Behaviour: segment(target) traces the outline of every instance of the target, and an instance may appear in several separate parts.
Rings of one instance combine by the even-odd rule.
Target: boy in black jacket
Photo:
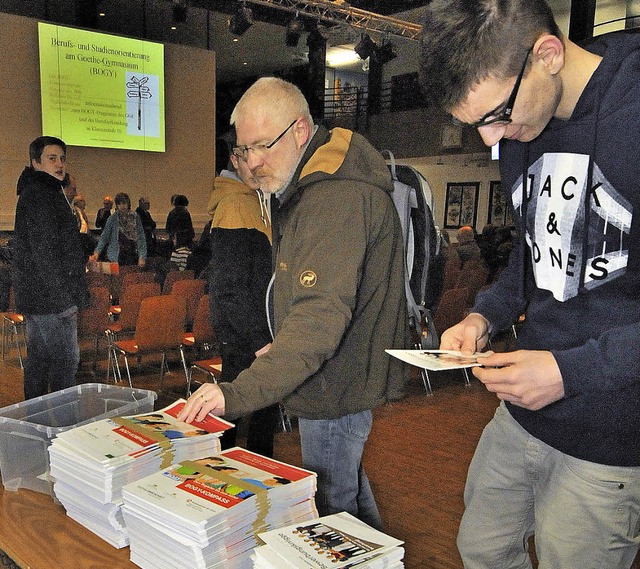
[[[76,218],[63,194],[62,185],[66,172],[66,146],[59,138],[45,136],[35,139],[30,146],[30,166],[25,168],[18,181],[18,201],[16,209],[13,249],[13,282],[17,311],[25,315],[27,331],[27,356],[24,366],[24,386],[25,400],[75,385],[79,354],[77,335],[77,312],[87,304],[88,291],[85,279],[84,255]]]

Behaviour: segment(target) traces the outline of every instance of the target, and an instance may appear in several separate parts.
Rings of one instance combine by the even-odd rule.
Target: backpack
[[[437,301],[442,289],[444,270],[443,256],[440,251],[442,238],[439,230],[434,221],[434,213],[435,205],[432,191],[425,177],[411,166],[397,165],[391,151],[383,150],[381,154],[388,156],[390,170],[394,185],[393,201],[398,213],[401,223],[405,253],[405,290],[410,323],[415,333],[414,344],[420,349],[438,349],[439,339],[430,312]]]

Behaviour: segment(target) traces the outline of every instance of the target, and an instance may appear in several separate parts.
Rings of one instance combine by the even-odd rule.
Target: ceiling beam
[[[278,8],[292,12],[298,12],[338,24],[347,24],[353,27],[369,31],[375,31],[380,33],[398,36],[413,40],[418,40],[422,29],[421,25],[391,17],[378,15],[364,10],[350,7],[347,3],[316,0],[250,0],[250,3]]]
[[[379,33],[397,36],[416,41],[418,40],[422,30],[422,25],[392,17],[380,15],[360,9],[350,7],[346,2],[322,0],[247,0],[247,4],[252,4],[270,7],[315,18],[324,22],[330,22],[336,24],[344,24],[367,31],[374,31]]]

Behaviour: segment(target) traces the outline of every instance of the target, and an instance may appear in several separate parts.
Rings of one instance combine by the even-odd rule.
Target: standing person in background
[[[221,343],[222,369],[221,382],[233,382],[240,372],[248,368],[258,355],[267,351],[272,341],[266,317],[266,293],[271,274],[271,226],[262,192],[257,181],[244,161],[232,155],[230,160],[235,170],[225,169],[214,181],[214,188],[209,201],[208,212],[212,217],[210,235],[211,261],[209,273],[209,283],[212,324]],[[278,403],[251,413],[248,426],[247,449],[272,458],[274,438],[279,416]],[[223,450],[236,445],[237,427],[224,433],[221,440]]]
[[[101,253],[106,249],[107,259],[111,262],[116,262],[120,265],[131,265],[136,264],[141,267],[145,266],[147,255],[146,241],[142,224],[138,215],[131,211],[131,202],[129,196],[125,193],[118,193],[115,197],[116,213],[110,216],[97,244],[94,254],[90,257],[90,261],[97,261]]]
[[[86,262],[94,251],[96,244],[96,240],[90,232],[88,218],[85,210],[86,206],[86,202],[83,194],[77,193],[72,203],[76,217],[82,245]]]
[[[13,284],[15,295],[16,309],[25,316],[27,332],[27,357],[24,364],[24,399],[29,399],[75,385],[79,356],[77,333],[77,313],[88,303],[88,291],[85,279],[85,264],[76,219],[62,191],[62,185],[66,172],[66,144],[56,137],[43,136],[35,139],[29,147],[30,163],[19,177],[13,246]]]
[[[77,193],[77,182],[74,176],[73,176],[68,173],[67,172],[63,181],[63,192],[66,198],[68,204],[72,211],[75,211],[73,207],[73,201]]]
[[[156,236],[155,238],[156,223],[153,219],[150,213],[150,199],[146,196],[139,197],[139,204],[136,210],[142,224],[147,244],[147,252],[148,256],[152,256],[155,251],[155,244]]]
[[[189,241],[186,241],[186,237],[179,233],[176,238],[176,248],[171,252],[170,261],[171,269],[182,271],[187,268],[188,261],[192,253]]]
[[[303,466],[318,474],[316,502],[320,515],[346,511],[378,529],[383,525],[361,460],[373,421],[372,409],[401,395],[404,382],[403,364],[385,354],[385,347],[405,347],[409,334],[404,286],[404,253],[400,222],[390,195],[394,187],[384,159],[361,135],[338,127],[330,131],[313,123],[307,102],[298,88],[278,78],[259,78],[240,99],[232,114],[238,144],[233,151],[237,158],[244,161],[264,192],[276,195],[280,204],[274,217],[275,280],[273,298],[275,336],[268,351],[260,356],[231,383],[205,384],[191,396],[178,418],[202,420],[209,412],[235,419],[283,400],[289,415],[298,417]]]
[[[167,217],[165,228],[173,245],[174,249],[178,247],[178,236],[180,237],[179,241],[181,246],[191,247],[195,236],[195,232],[193,226],[191,217],[187,208],[189,201],[186,196],[178,194],[172,200],[174,207],[169,213]]]
[[[637,228],[640,203],[637,129],[640,125],[640,36],[620,33],[601,36],[584,49],[562,35],[545,0],[434,0],[427,6],[422,42],[421,76],[424,93],[458,120],[476,129],[489,147],[500,141],[501,182],[515,216],[518,234],[507,266],[490,289],[480,293],[468,317],[442,334],[441,347],[470,353],[484,348],[492,335],[510,327],[522,313],[526,314],[516,342],[517,351],[490,355],[472,373],[503,402],[483,433],[469,469],[458,545],[465,568],[531,568],[527,542],[533,533],[540,568],[630,568],[640,544],[640,244]]]
[[[96,228],[100,230],[104,229],[106,223],[112,212],[113,204],[113,200],[111,196],[108,195],[103,197],[103,207],[99,209],[96,216],[96,220],[95,224]]]
[[[193,270],[196,278],[202,277],[205,278],[209,265],[211,257],[211,244],[210,240],[211,228],[211,219],[204,226],[199,239],[194,245],[191,254],[188,259],[186,268]]]
[[[73,200],[72,204],[77,220],[79,232],[84,235],[88,234],[89,228],[88,218],[85,210],[86,206],[86,201],[84,195],[80,193],[77,193]]]

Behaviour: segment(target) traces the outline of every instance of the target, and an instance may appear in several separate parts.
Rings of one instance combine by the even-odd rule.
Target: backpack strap
[[[410,284],[415,252],[414,243],[414,229],[412,223],[411,211],[420,207],[419,198],[425,206],[425,196],[418,197],[417,191],[421,191],[400,181],[397,176],[395,159],[391,150],[381,150],[382,156],[388,156],[390,170],[394,186],[392,198],[401,222],[404,251],[404,267],[405,293],[410,324],[414,329],[419,342],[423,349],[434,349],[439,347],[439,339],[430,312],[424,305],[424,298],[422,298],[417,303]],[[426,285],[429,255],[429,235],[425,234],[425,249],[427,265],[423,269],[421,288],[423,292]],[[425,210],[428,210],[429,221],[431,221],[431,210],[432,204],[426,204]]]

